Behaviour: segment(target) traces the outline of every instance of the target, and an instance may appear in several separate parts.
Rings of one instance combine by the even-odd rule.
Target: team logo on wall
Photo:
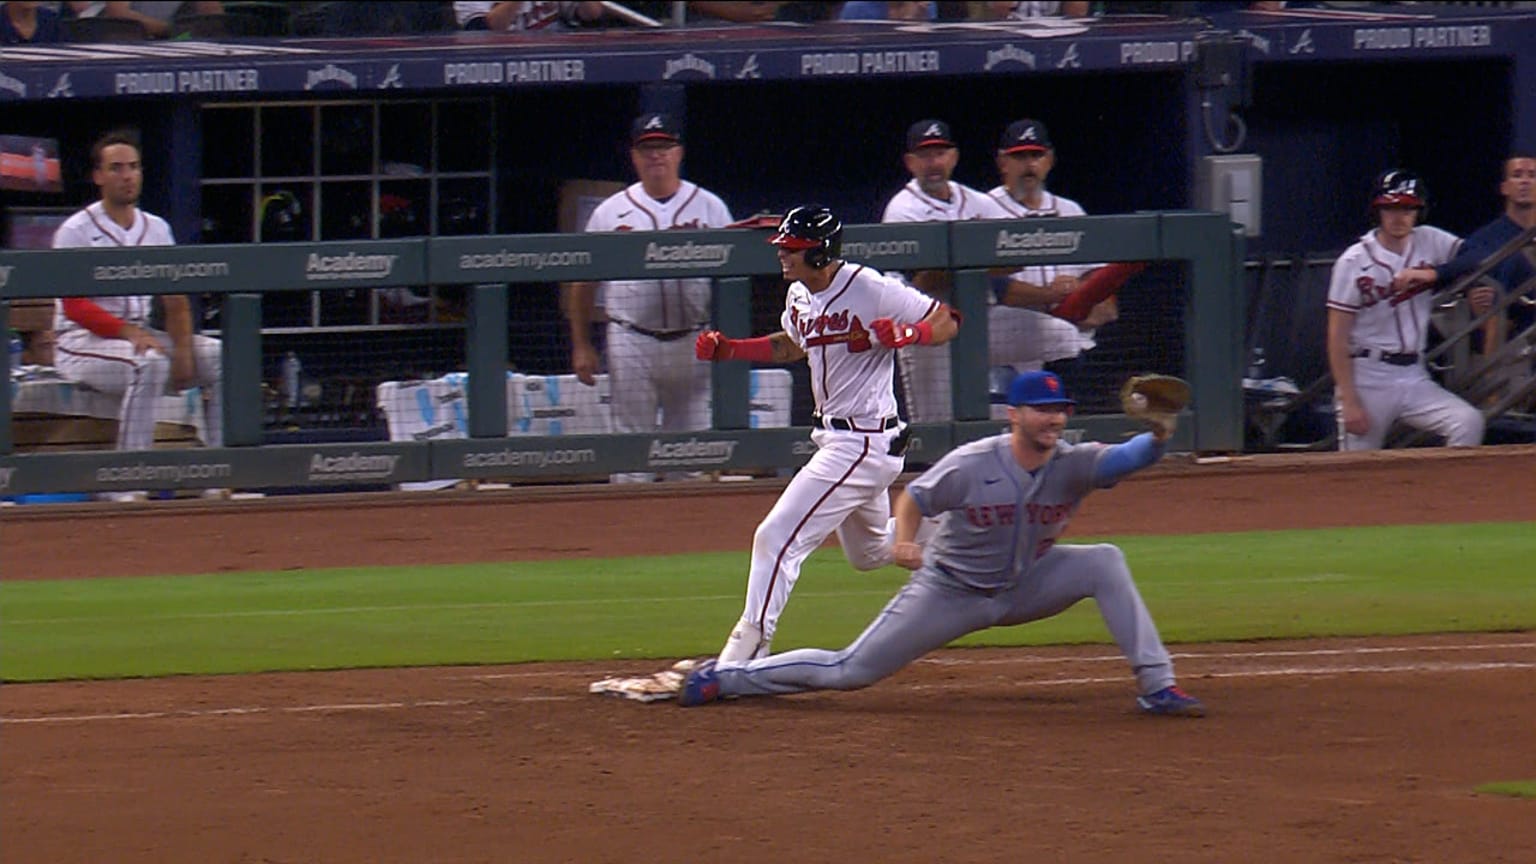
[[[1007,43],[1000,48],[987,51],[984,70],[990,71],[999,66],[1007,64],[1020,66],[1032,70],[1036,69],[1036,56],[1030,51],[1016,46],[1011,43]]]
[[[70,73],[66,72],[60,75],[51,89],[48,94],[48,98],[73,98],[75,95],[72,89],[72,83],[70,77]]]
[[[309,91],[320,89],[346,89],[353,90],[357,89],[358,78],[355,74],[332,63],[328,63],[323,67],[317,70],[311,70],[306,73],[306,79],[303,89]]]
[[[676,77],[691,76],[709,79],[716,79],[716,66],[712,63],[689,52],[677,58],[666,60],[662,77],[669,80]]]

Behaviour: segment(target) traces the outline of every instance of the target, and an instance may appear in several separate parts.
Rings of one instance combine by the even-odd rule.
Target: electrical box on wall
[[[1252,154],[1203,157],[1197,176],[1195,202],[1201,208],[1228,214],[1233,221],[1243,225],[1245,237],[1258,237],[1261,233],[1261,209],[1262,161],[1260,156]]]

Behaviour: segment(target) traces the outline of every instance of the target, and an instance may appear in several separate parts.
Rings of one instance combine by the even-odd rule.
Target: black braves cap
[[[632,124],[630,140],[633,146],[645,141],[655,140],[681,143],[681,130],[673,118],[669,114],[652,112],[640,115]]]
[[[906,140],[906,150],[910,152],[926,146],[933,146],[952,147],[956,146],[948,124],[942,120],[934,119],[925,119],[912,124],[907,131]]]
[[[998,145],[999,152],[1007,153],[1030,152],[1042,152],[1052,149],[1049,134],[1044,124],[1039,121],[1031,119],[1021,119],[1009,124],[1004,131]]]

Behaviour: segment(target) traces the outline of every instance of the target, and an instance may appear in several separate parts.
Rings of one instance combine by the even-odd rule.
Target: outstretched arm
[[[1157,462],[1165,453],[1165,442],[1151,432],[1144,432],[1123,443],[1111,446],[1098,461],[1095,467],[1093,482],[1096,487],[1108,487],[1134,472]]]

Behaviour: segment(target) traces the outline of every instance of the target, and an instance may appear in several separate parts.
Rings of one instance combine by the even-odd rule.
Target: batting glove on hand
[[[704,361],[725,360],[731,357],[731,340],[718,330],[707,330],[700,333],[696,339],[695,348],[696,358]]]
[[[925,321],[914,324],[899,323],[890,318],[879,318],[871,322],[870,328],[882,345],[888,348],[897,349],[910,345],[927,343],[931,337],[931,329]]]

